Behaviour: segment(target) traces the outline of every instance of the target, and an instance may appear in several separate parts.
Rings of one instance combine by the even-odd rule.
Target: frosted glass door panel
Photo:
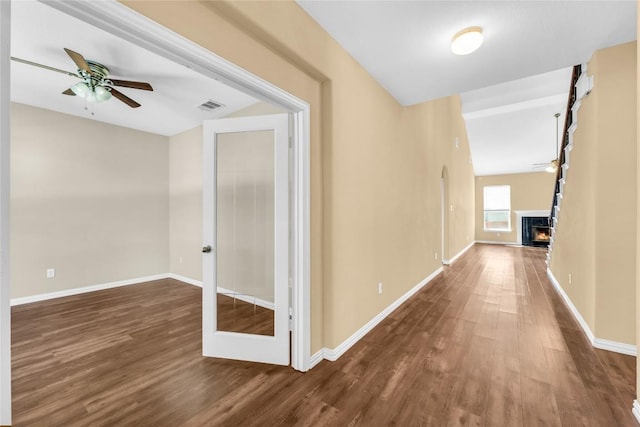
[[[269,130],[224,133],[216,134],[216,224],[217,270],[216,274],[217,292],[217,330],[273,336],[274,332],[274,177],[274,130]]]

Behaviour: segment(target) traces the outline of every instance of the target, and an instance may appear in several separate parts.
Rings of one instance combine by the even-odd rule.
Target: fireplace
[[[527,216],[522,218],[521,230],[522,234],[522,245],[527,246],[545,247],[549,245],[550,239],[550,230],[548,217],[539,217]]]
[[[534,245],[539,244],[545,246],[549,244],[550,240],[550,231],[548,226],[532,226],[531,233],[532,238],[532,242]]]

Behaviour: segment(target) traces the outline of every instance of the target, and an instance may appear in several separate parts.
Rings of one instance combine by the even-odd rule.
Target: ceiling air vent
[[[224,107],[224,105],[211,100],[207,100],[201,104],[196,107],[200,109],[207,112],[211,111]]]

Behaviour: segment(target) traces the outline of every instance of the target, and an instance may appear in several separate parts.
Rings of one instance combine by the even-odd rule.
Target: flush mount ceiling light
[[[478,27],[469,27],[457,33],[453,38],[451,44],[451,49],[454,54],[459,55],[467,55],[477,50],[483,44],[483,39],[482,28]]]

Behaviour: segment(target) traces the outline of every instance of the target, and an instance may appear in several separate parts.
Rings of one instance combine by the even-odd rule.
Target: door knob
[[[208,245],[202,248],[202,252],[205,253],[210,253],[212,251],[212,247]]]

